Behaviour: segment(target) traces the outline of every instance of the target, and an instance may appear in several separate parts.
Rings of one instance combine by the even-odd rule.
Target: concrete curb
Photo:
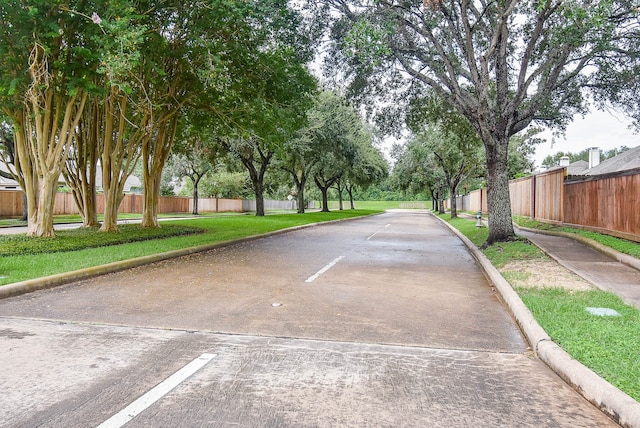
[[[601,244],[598,242],[586,237],[572,233],[566,232],[533,229],[513,224],[516,229],[528,232],[548,235],[565,237],[577,241],[586,245],[614,259],[619,262],[636,269],[636,270],[640,270],[640,259],[634,257],[620,252],[614,249]]]
[[[344,219],[340,219],[317,223],[313,223],[302,225],[237,239],[175,250],[106,264],[63,273],[4,285],[0,286],[0,299],[13,297],[35,291],[54,287],[75,281],[82,280],[97,276],[120,271],[153,263],[211,250],[263,238],[321,225],[364,218],[369,216],[359,216]]]
[[[456,229],[438,216],[434,216],[443,223],[456,235],[460,238],[480,265],[488,280],[493,284],[512,313],[531,346],[542,361],[586,399],[623,427],[640,427],[640,403],[615,387],[588,368],[573,358],[556,344],[551,339],[538,323],[518,295],[486,257],[473,243]]]

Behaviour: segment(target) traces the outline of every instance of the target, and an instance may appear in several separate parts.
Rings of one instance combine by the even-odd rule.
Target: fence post
[[[531,197],[530,218],[533,220],[537,219],[536,218],[536,174],[532,175],[531,184]]]

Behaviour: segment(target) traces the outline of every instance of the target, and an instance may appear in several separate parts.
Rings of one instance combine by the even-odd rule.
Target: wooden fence
[[[584,178],[579,180],[572,180],[564,183],[564,211],[563,224],[581,226],[600,232],[640,242],[640,169],[618,173]]]
[[[509,182],[512,214],[530,217],[541,222],[559,224],[591,230],[635,241],[640,242],[640,169],[631,170],[612,174],[566,179],[566,170],[562,168]],[[471,192],[463,197],[458,197],[458,209],[475,212],[481,210],[486,214],[486,189]]]
[[[0,191],[0,217],[21,217],[23,210],[23,199],[22,192],[10,190],[8,191]],[[200,198],[199,203],[199,212],[244,212],[242,199],[230,199]],[[193,199],[188,197],[160,197],[158,211],[163,214],[178,213],[191,213],[193,209]],[[73,195],[69,193],[58,193],[55,198],[54,207],[54,215],[79,214]],[[143,205],[143,195],[137,194],[126,194],[119,207],[119,213],[142,213]],[[98,194],[96,198],[96,208],[98,213],[104,212],[104,195]],[[288,207],[292,204],[288,201],[284,201],[282,205]]]

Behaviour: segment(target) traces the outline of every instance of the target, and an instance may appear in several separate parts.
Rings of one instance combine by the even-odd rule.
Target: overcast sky
[[[597,147],[604,151],[622,146],[626,146],[630,148],[640,145],[640,134],[636,134],[628,127],[631,122],[621,114],[595,111],[584,117],[579,116],[569,125],[565,135],[554,138],[550,132],[546,132],[541,136],[548,141],[537,146],[535,157],[536,168],[540,166],[545,157],[561,151],[566,152],[577,153],[586,148]]]

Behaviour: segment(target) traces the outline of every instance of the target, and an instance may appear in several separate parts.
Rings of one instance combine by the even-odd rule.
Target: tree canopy
[[[601,72],[608,69],[619,79],[638,79],[630,72],[638,65],[639,10],[632,2],[608,0],[576,1],[557,0],[528,2],[509,0],[489,2],[459,0],[445,1],[348,0],[324,0],[341,14],[330,27],[336,46],[329,59],[343,63],[343,73],[352,91],[377,96],[399,95],[398,103],[417,93],[420,98],[425,89],[434,92],[465,116],[481,138],[486,151],[489,221],[490,227],[488,243],[514,238],[508,187],[508,145],[511,137],[537,122],[563,129],[574,114],[587,110],[590,91],[621,105],[625,100],[605,96],[606,91],[595,91],[610,84]]]

